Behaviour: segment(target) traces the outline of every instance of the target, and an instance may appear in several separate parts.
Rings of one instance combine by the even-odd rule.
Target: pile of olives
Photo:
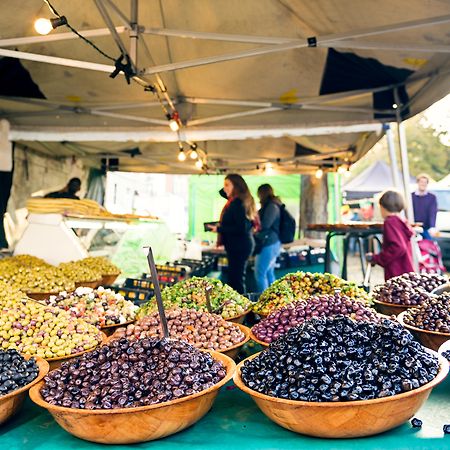
[[[412,272],[388,279],[383,285],[375,287],[373,294],[374,299],[381,302],[409,306],[414,306],[419,305],[430,298],[429,294],[436,288],[447,282],[447,277],[436,274],[429,274],[427,273],[419,274]]]
[[[261,341],[267,343],[271,343],[292,328],[314,317],[329,317],[339,315],[343,315],[348,316],[356,320],[365,320],[375,322],[379,321],[376,311],[361,302],[340,294],[328,295],[311,296],[307,301],[300,301],[292,303],[277,310],[270,314],[267,318],[262,320],[252,328],[253,334]]]
[[[47,304],[68,311],[72,316],[81,318],[87,322],[100,328],[111,325],[117,325],[126,323],[134,320],[138,307],[132,302],[125,299],[122,295],[117,293],[110,289],[106,289],[102,287],[95,289],[84,287],[79,287],[73,293],[62,292],[56,296],[51,296],[46,300],[42,301]]]
[[[102,342],[102,336],[98,329],[82,320],[73,317],[66,311],[43,305],[30,299],[24,299],[19,297],[0,300],[0,349],[15,349],[22,354],[35,355],[44,358],[51,358],[64,357],[94,348]]]
[[[77,283],[99,281],[102,279],[102,274],[100,270],[83,265],[76,262],[70,262],[66,263],[61,263],[58,267],[64,275],[67,278]]]
[[[236,324],[224,320],[221,316],[191,309],[175,309],[166,312],[170,336],[177,339],[184,340],[198,348],[223,351],[241,342],[245,339],[245,335]],[[154,313],[141,319],[137,323],[128,325],[127,328],[120,328],[113,334],[113,338],[120,338],[124,337],[141,339],[145,337],[158,338],[162,337],[160,321],[158,313]]]
[[[39,372],[39,368],[34,358],[27,360],[14,349],[11,349],[6,351],[0,349],[0,396],[8,394],[25,386],[37,378]]]
[[[367,400],[391,396],[418,388],[434,379],[439,371],[438,358],[426,351],[400,324],[385,319],[377,323],[362,321],[356,321],[344,316],[337,316],[332,318],[313,318],[290,330],[273,343],[267,349],[251,360],[245,362],[241,370],[242,380],[250,389],[269,396],[285,399],[313,402],[333,402]]]
[[[443,333],[450,333],[450,292],[445,292],[438,296],[431,296],[427,299],[418,307],[408,309],[404,316],[404,323],[424,330]]]
[[[312,296],[324,294],[333,294],[337,291],[348,297],[367,303],[370,303],[369,297],[365,291],[357,287],[356,284],[349,282],[329,273],[323,273],[298,272],[288,274],[276,281],[263,292],[258,301],[253,307],[253,311],[259,314],[268,315],[275,310],[292,302],[300,300],[304,300]]]
[[[213,359],[210,354],[202,352],[185,342],[144,338],[132,341],[125,339],[115,340],[104,346],[69,362],[63,363],[60,368],[49,373],[41,390],[41,395],[50,404],[71,408],[92,410],[101,409],[130,408],[151,405],[181,398],[200,392],[213,386],[226,376],[226,369],[222,363]]]
[[[103,275],[115,275],[120,274],[121,271],[120,268],[115,265],[105,257],[88,257],[73,263],[79,266],[83,266],[99,272]],[[87,281],[86,279],[82,281]]]
[[[238,293],[229,286],[223,283],[219,280],[205,277],[192,277],[165,288],[162,291],[162,298],[166,309],[177,307],[189,309],[194,309],[202,311],[207,311],[207,295],[206,290],[210,288],[210,302],[214,313],[220,314],[225,319],[236,317],[248,311],[251,307],[251,302],[245,297]],[[143,305],[138,313],[138,319],[157,311],[156,299],[154,298],[147,303]]]

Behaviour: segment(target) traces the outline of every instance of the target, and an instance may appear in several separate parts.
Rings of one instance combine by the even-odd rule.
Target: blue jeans
[[[263,247],[260,253],[256,255],[255,262],[255,275],[256,283],[258,288],[258,292],[262,292],[271,284],[275,281],[275,274],[274,272],[276,259],[280,253],[281,247],[281,241],[276,242],[276,243]]]

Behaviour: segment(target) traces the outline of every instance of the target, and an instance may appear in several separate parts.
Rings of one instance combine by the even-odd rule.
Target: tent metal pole
[[[431,45],[410,43],[390,42],[359,41],[352,39],[347,40],[341,40],[322,44],[318,43],[318,47],[323,47],[359,49],[369,49],[382,50],[401,51],[421,52],[432,53],[450,53],[450,46],[446,45]]]
[[[139,37],[138,14],[138,0],[131,0],[131,12],[130,16],[131,28],[129,35],[130,39],[130,57],[133,62],[136,68],[138,63],[137,57],[138,59],[138,43]]]
[[[143,74],[152,74],[194,67],[221,62],[268,54],[283,51],[311,47],[311,44],[306,40],[297,40],[289,42],[273,45],[259,47],[247,50],[220,55],[200,58],[151,67],[143,70]],[[450,15],[395,24],[387,26],[375,27],[352,32],[330,34],[322,37],[314,37],[314,46],[318,46],[335,42],[340,40],[353,39],[366,36],[378,35],[391,32],[438,24],[450,22]],[[94,0],[97,2],[101,0]]]
[[[31,61],[47,63],[64,66],[97,71],[102,72],[110,73],[116,68],[112,65],[107,65],[84,61],[38,54],[0,48],[0,56],[22,59]]]
[[[387,140],[388,147],[390,160],[390,164],[392,175],[393,182],[396,189],[403,190],[402,187],[399,176],[399,172],[397,160],[396,150],[395,146],[393,133],[390,124],[386,123],[383,126]]]
[[[41,36],[30,36],[14,38],[10,38],[0,39],[0,47],[13,47],[19,45],[38,44],[46,42],[51,42],[65,40],[76,39],[80,38],[72,32],[67,32],[65,33],[57,33]],[[110,30],[107,28],[103,28],[99,29],[85,30],[80,31],[80,34],[87,38],[89,37],[106,36],[110,34]],[[124,26],[115,27],[117,33],[124,33],[128,28]]]
[[[414,221],[414,215],[412,203],[411,192],[409,184],[410,182],[410,177],[408,157],[406,135],[403,121],[397,121],[398,131],[398,139],[400,151],[402,165],[403,183],[405,198],[405,202],[407,206],[406,213],[408,219],[412,224]]]
[[[121,20],[125,26],[131,28],[131,24],[132,25],[130,21],[126,16],[118,7],[113,1],[109,0],[105,0],[108,4],[111,7]]]
[[[179,30],[163,28],[146,27],[141,31],[146,34],[160,35],[164,36],[184,38],[200,39],[224,41],[234,42],[249,43],[270,44],[277,45],[296,41],[300,43],[304,41],[285,37],[252,36],[248,35],[202,32],[186,30]],[[339,33],[332,35],[335,40],[343,40],[349,38],[353,38],[383,34],[408,29],[412,29],[429,25],[435,25],[450,22],[450,15],[441,16],[389,25],[369,28],[349,33]],[[326,38],[329,39],[326,35],[321,40]]]

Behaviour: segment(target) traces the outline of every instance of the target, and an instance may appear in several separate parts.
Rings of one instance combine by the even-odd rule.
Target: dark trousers
[[[226,245],[225,249],[227,253],[228,265],[228,280],[227,284],[237,291],[238,293],[243,294],[246,292],[246,287],[245,282],[247,261],[253,252],[254,246],[254,242],[253,238],[248,238],[250,239],[236,241],[231,245]]]

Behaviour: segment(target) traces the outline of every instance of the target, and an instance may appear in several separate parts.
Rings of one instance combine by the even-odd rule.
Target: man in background
[[[422,235],[424,239],[433,240],[432,236],[435,232],[436,218],[438,209],[437,200],[435,195],[427,191],[430,178],[427,174],[419,174],[416,179],[417,181],[417,190],[412,194],[412,198],[415,222],[422,222],[423,231]]]
[[[81,188],[81,180],[78,178],[71,178],[68,183],[62,190],[50,193],[45,196],[45,198],[59,198],[74,199],[81,200],[76,194]]]

